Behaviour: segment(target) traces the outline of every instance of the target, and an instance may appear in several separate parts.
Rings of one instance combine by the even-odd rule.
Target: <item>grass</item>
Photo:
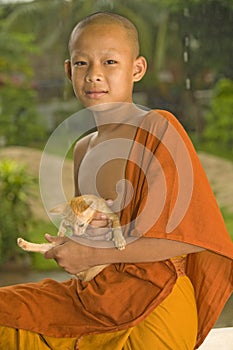
[[[221,209],[224,220],[227,228],[233,242],[233,213],[224,208]]]
[[[31,226],[29,233],[29,240],[36,243],[42,243],[47,242],[44,237],[45,232],[46,233],[50,233],[52,235],[56,235],[57,233],[57,229],[52,223],[44,221],[34,221]],[[28,253],[26,254],[30,254],[32,261],[32,268],[36,270],[40,270],[47,271],[56,269],[60,269],[54,260],[52,258],[51,260],[45,259],[43,255],[38,253]]]
[[[202,140],[198,140],[195,134],[191,133],[189,135],[194,145],[197,152],[204,152],[227,160],[232,161],[233,157],[233,152],[231,147],[227,148],[225,147],[221,147],[221,144],[217,143],[209,142],[205,142]]]

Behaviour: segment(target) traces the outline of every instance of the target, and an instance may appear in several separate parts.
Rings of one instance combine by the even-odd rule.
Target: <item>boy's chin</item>
[[[105,103],[102,103],[96,104],[89,106],[87,106],[85,107],[93,112],[101,112],[110,110],[118,108],[123,106],[124,105],[128,105],[131,103],[121,102],[109,102]]]

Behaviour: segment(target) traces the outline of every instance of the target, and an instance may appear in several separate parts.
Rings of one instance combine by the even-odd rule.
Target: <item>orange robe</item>
[[[134,189],[133,196],[122,212],[121,220],[126,236],[164,238],[193,244],[207,249],[206,251],[188,255],[186,273],[194,287],[198,312],[198,334],[196,348],[200,345],[214,324],[232,291],[232,269],[233,247],[212,191],[195,151],[183,128],[170,113],[163,111],[151,111],[144,118],[138,129],[126,169],[126,177],[131,183]],[[27,330],[53,337],[78,337],[94,334],[120,331],[137,325],[147,317],[171,292],[176,282],[177,274],[171,259],[162,262],[127,264],[111,264],[90,282],[79,282],[75,280],[59,283],[48,279],[43,282],[0,288],[0,325]],[[126,189],[126,203],[129,196]]]
[[[54,338],[28,331],[0,326],[0,349],[26,350],[31,349],[43,350],[60,349],[94,350],[99,349],[104,350],[140,350],[145,349],[149,350],[160,349],[194,349],[197,333],[197,313],[193,287],[187,276],[184,275],[179,277],[172,291],[169,295],[153,312],[137,325],[120,331],[83,336],[77,343],[77,338]]]

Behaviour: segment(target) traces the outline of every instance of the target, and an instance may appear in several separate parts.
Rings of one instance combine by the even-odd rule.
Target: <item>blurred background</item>
[[[66,277],[57,267],[54,262],[46,261],[38,254],[23,253],[16,245],[18,235],[41,243],[45,232],[56,234],[56,228],[49,220],[41,202],[38,183],[38,177],[40,158],[47,140],[55,128],[70,115],[82,108],[74,96],[70,82],[66,79],[63,68],[63,61],[69,57],[67,46],[69,35],[75,24],[85,16],[98,11],[109,11],[124,15],[134,22],[140,33],[141,52],[149,62],[148,72],[144,79],[135,86],[134,102],[151,108],[166,109],[174,113],[188,132],[197,150],[217,198],[229,231],[233,238],[233,107],[233,43],[232,39],[233,17],[233,0],[52,0],[16,1],[10,0],[0,1],[0,197],[0,275],[1,285],[39,279],[44,276],[51,273],[58,279]],[[68,193],[72,194],[72,151],[64,164],[63,180]]]

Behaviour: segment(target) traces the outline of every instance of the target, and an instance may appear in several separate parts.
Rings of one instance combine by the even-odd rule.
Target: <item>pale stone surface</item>
[[[232,350],[233,348],[233,327],[228,327],[226,328],[215,328],[211,330],[204,342],[199,348],[201,350]]]
[[[224,207],[231,212],[233,212],[233,162],[208,154],[200,152],[199,154],[199,158],[201,162],[206,173],[213,190],[216,196],[216,198],[220,207]]]

